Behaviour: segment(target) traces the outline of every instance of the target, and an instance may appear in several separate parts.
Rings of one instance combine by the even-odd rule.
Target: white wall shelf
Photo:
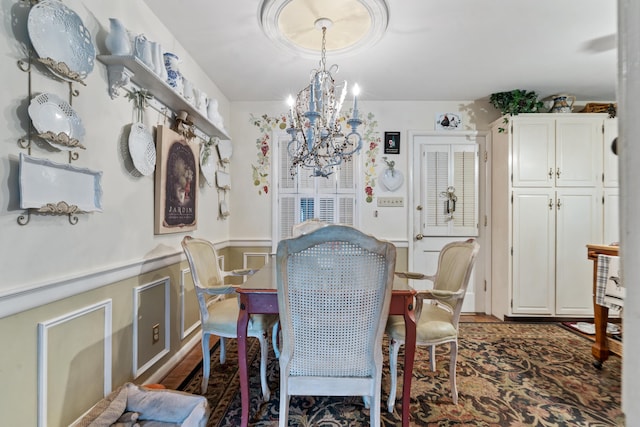
[[[108,67],[109,93],[112,98],[119,96],[119,89],[132,82],[141,87],[148,90],[156,99],[175,113],[182,110],[187,111],[192,119],[195,126],[208,136],[227,140],[231,138],[223,130],[216,126],[190,103],[137,58],[133,56],[109,55],[98,55],[97,59]]]

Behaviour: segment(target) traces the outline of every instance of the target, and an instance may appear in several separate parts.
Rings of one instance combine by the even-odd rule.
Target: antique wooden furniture
[[[480,246],[473,238],[465,241],[453,242],[445,245],[439,255],[438,268],[436,274],[432,276],[408,273],[396,273],[401,276],[421,280],[429,280],[433,282],[433,289],[419,291],[416,296],[417,345],[430,346],[430,362],[431,370],[435,372],[435,346],[439,344],[450,343],[450,384],[453,403],[457,405],[456,368],[458,329],[458,323],[470,277]],[[388,411],[392,413],[395,404],[397,375],[397,359],[400,346],[404,344],[404,328],[402,316],[390,316],[387,324],[386,331],[390,339],[389,353],[390,363],[391,388],[388,400]],[[430,301],[424,303],[425,299]]]
[[[283,342],[280,360],[280,394],[279,427],[288,426],[290,396],[363,396],[370,409],[370,426],[380,426],[381,390],[383,361],[382,341],[388,316],[395,271],[396,249],[392,243],[379,240],[352,227],[340,225],[329,225],[295,238],[281,240],[278,245],[276,264],[278,303]]]
[[[242,414],[241,427],[247,427],[249,419],[249,387],[246,356],[247,352],[247,327],[250,315],[258,313],[269,314],[278,314],[278,302],[276,286],[276,276],[275,259],[273,259],[254,275],[250,277],[236,289],[240,296],[240,314],[238,318],[238,356],[241,388]],[[414,299],[415,291],[408,285],[407,281],[395,278],[389,311],[389,315],[402,315],[405,323],[405,349],[402,406],[402,427],[409,427],[410,409],[411,382],[415,352],[416,326],[414,315]]]
[[[598,255],[618,256],[620,247],[616,246],[587,244],[587,255],[588,259],[593,261],[593,301],[595,332],[595,342],[592,347],[592,354],[595,359],[594,366],[599,369],[602,367],[603,362],[607,360],[609,356],[609,347],[606,332],[607,328],[609,308],[596,303],[597,274],[598,268]]]
[[[206,393],[210,372],[210,353],[209,340],[211,335],[216,335],[220,337],[220,363],[224,364],[226,357],[225,338],[237,338],[237,321],[239,310],[237,298],[229,298],[228,294],[234,293],[236,285],[228,285],[224,283],[224,276],[237,276],[253,274],[256,270],[244,270],[222,271],[219,266],[217,253],[212,243],[206,240],[185,236],[181,243],[188,261],[195,288],[200,310],[202,334],[201,342],[203,357],[203,367],[202,394]],[[256,315],[251,318],[248,325],[248,335],[259,339],[261,350],[261,380],[263,397],[266,402],[270,399],[270,392],[266,379],[266,369],[268,348],[267,343],[268,330],[273,328],[274,334],[274,349],[276,349],[277,316],[268,316]]]

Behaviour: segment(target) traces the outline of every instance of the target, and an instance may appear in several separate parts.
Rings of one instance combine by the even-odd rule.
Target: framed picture
[[[384,154],[400,154],[400,132],[384,132]]]
[[[190,143],[181,135],[165,126],[157,125],[157,160],[155,178],[155,211],[154,234],[160,234],[175,233],[195,230],[197,226],[197,194],[199,174],[199,163],[198,144]]]
[[[461,120],[459,114],[455,113],[437,113],[436,116],[436,123],[435,130],[457,130],[462,129],[462,125]]]

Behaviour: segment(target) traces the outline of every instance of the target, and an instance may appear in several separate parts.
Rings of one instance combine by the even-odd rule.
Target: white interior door
[[[485,170],[484,155],[486,147],[486,135],[475,132],[415,132],[410,134],[409,140],[412,145],[412,155],[410,188],[410,237],[409,269],[414,272],[429,274],[436,274],[439,254],[443,246],[450,242],[464,240],[471,237],[477,238],[481,248],[468,288],[463,307],[463,312],[484,312],[488,309],[486,301],[485,258],[489,254],[488,231],[484,226],[485,213],[483,200],[486,187]],[[428,289],[432,287],[432,282],[424,281],[412,281],[413,286],[418,289]],[[456,203],[453,211],[453,200],[449,199],[447,192],[452,186],[455,190]],[[470,216],[473,211],[472,221]]]

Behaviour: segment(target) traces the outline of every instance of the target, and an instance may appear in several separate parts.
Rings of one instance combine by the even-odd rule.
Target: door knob
[[[422,240],[424,236],[422,233],[420,233],[415,236],[416,240]]]

